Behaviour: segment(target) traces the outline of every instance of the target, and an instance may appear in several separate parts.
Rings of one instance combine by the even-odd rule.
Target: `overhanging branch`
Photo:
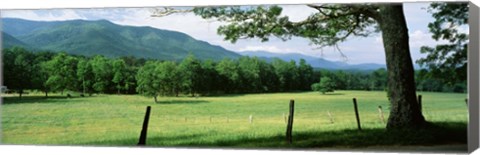
[[[193,9],[182,10],[173,8],[174,7],[164,7],[162,8],[155,8],[155,9],[152,14],[151,17],[161,17],[168,16],[172,14],[181,13],[188,13],[193,12]]]

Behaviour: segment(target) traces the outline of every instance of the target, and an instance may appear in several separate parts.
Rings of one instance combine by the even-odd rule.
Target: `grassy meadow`
[[[137,144],[144,118],[146,106],[152,106],[147,139],[147,146],[206,147],[265,148],[297,148],[354,147],[392,145],[413,145],[466,144],[467,132],[468,109],[465,103],[466,94],[417,92],[423,96],[423,112],[426,119],[434,124],[431,129],[421,130],[405,134],[397,134],[385,130],[386,124],[380,119],[378,106],[382,106],[385,122],[388,118],[389,104],[384,91],[338,91],[334,93],[323,95],[317,92],[230,95],[214,97],[160,97],[158,103],[154,103],[153,99],[137,95],[96,95],[89,97],[81,97],[65,98],[56,93],[45,99],[42,94],[29,94],[20,99],[16,96],[4,96],[1,108],[1,143],[8,144],[88,145],[103,146],[133,146]],[[295,109],[293,129],[293,144],[287,144],[285,138],[286,120],[290,98],[295,100]],[[362,130],[358,132],[352,100],[353,97],[357,98]]]

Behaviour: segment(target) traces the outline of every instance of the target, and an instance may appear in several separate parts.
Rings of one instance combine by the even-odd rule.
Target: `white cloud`
[[[305,19],[312,14],[318,12],[318,11],[305,5],[284,5],[286,6],[282,6],[282,12],[281,16],[288,16],[290,21],[297,22]],[[299,11],[300,10],[302,11]]]
[[[430,45],[435,43],[435,41],[431,38],[431,34],[429,33],[424,32],[420,30],[417,30],[409,34],[410,39],[409,40],[411,49],[412,48],[418,48],[422,46]]]
[[[238,51],[266,51],[276,53],[291,53],[293,52],[292,49],[286,48],[280,48],[276,46],[269,45],[265,45],[263,46],[247,46],[239,49]]]
[[[60,10],[3,10],[1,11],[2,17],[20,18],[30,20],[51,21],[65,20],[82,19],[87,19],[86,17],[78,14],[73,10],[71,9],[64,9]]]
[[[459,32],[462,33],[469,34],[469,26],[467,25],[462,25],[464,26],[459,26],[458,29]]]
[[[307,39],[295,37],[290,40],[285,42],[275,38],[271,38],[269,42],[261,42],[257,39],[238,40],[235,44],[223,40],[223,36],[217,35],[217,28],[225,23],[208,21],[191,13],[185,14],[176,14],[164,17],[149,17],[152,13],[150,8],[107,8],[103,9],[64,9],[42,10],[9,10],[1,12],[3,17],[11,17],[45,21],[58,20],[85,19],[90,20],[107,19],[117,24],[137,26],[149,26],[157,28],[183,32],[199,40],[207,41],[212,44],[221,46],[232,51],[255,50],[261,50],[279,53],[287,53],[296,52],[335,61],[340,61],[344,59],[330,47],[320,50],[309,44]],[[429,5],[427,3],[409,3],[404,5],[405,14],[409,29],[414,31],[409,32],[412,57],[415,60],[420,57],[419,50],[421,46],[433,46],[437,43],[430,36],[427,25],[431,20],[431,15],[421,8]],[[343,43],[339,44],[342,51],[348,58],[350,63],[385,63],[385,59],[381,35],[367,38],[351,38]],[[291,21],[299,21],[304,19],[317,11],[304,5],[288,5],[283,7],[282,15],[287,15]],[[468,32],[468,27],[460,27],[460,32]]]

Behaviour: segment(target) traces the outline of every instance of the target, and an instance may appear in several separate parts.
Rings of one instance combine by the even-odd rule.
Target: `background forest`
[[[170,61],[128,57],[110,58],[98,55],[91,57],[66,54],[65,52],[56,53],[50,52],[32,52],[22,48],[14,47],[3,50],[4,66],[4,84],[13,92],[21,94],[29,90],[42,91],[47,97],[49,92],[67,92],[72,91],[90,95],[98,93],[117,94],[142,94],[153,97],[158,95],[167,96],[189,95],[193,96],[198,95],[206,96],[223,94],[310,91],[314,83],[318,83],[322,78],[327,77],[333,81],[335,90],[386,90],[387,74],[386,69],[368,70],[330,70],[314,68],[301,59],[299,63],[292,60],[288,62],[277,58],[270,62],[256,57],[243,56],[238,59],[225,58],[219,61],[198,59],[191,54],[181,61]],[[426,68],[415,72],[417,90],[421,91],[442,92],[466,92],[466,81],[454,83],[445,83],[434,78],[429,78]]]

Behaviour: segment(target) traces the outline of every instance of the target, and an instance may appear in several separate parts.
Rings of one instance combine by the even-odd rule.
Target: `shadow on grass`
[[[69,97],[71,98],[64,96],[51,96],[47,97],[43,96],[22,96],[22,98],[20,98],[17,96],[9,96],[5,97],[2,97],[3,101],[2,104],[17,104],[36,103],[66,103],[64,102],[70,99],[83,98],[91,98],[95,96],[83,97]],[[79,102],[81,101],[79,100],[74,100]],[[67,101],[70,102],[72,101]]]
[[[209,137],[209,134],[200,134],[183,136],[151,135],[147,135],[147,146],[176,147],[216,148],[231,148],[266,149],[319,149],[326,148],[330,149],[341,148],[353,149],[360,148],[364,148],[372,146],[378,148],[388,148],[394,146],[398,147],[405,146],[415,147],[426,146],[451,145],[451,144],[462,145],[467,145],[467,123],[447,122],[449,123],[442,122],[440,123],[435,123],[425,129],[388,131],[384,129],[363,129],[362,131],[354,130],[325,131],[311,132],[293,132],[293,144],[287,144],[284,134],[275,136],[263,137],[235,137],[219,140],[201,140]],[[128,146],[135,146],[139,139],[122,139],[124,140],[103,141],[99,141],[87,143],[86,145]],[[460,150],[455,151],[467,152],[467,150]]]
[[[259,93],[261,92],[253,93],[255,92],[249,93],[228,93],[214,94],[210,94],[204,96],[206,97],[242,97],[248,95],[269,95],[282,94],[286,93],[291,94],[301,94],[310,92],[312,91],[287,91],[285,92],[267,92]],[[334,95],[345,95],[342,93],[331,93]]]
[[[197,100],[172,100],[158,101],[155,103],[162,104],[196,104],[203,103],[207,103],[210,101],[202,100],[195,99]]]
[[[343,93],[326,93],[321,95],[333,95],[331,96],[336,95],[346,95]]]

